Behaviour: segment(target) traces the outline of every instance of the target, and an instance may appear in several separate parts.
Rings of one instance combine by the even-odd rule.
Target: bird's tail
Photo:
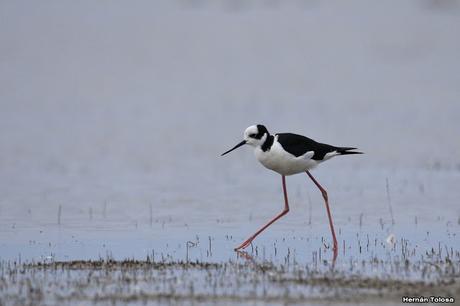
[[[353,151],[357,149],[358,148],[348,147],[337,147],[336,150],[339,155],[343,155],[358,154],[363,154],[363,152],[357,151]]]

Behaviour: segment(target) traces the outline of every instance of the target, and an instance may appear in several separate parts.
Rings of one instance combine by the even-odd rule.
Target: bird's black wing
[[[312,159],[317,160],[322,160],[327,153],[338,150],[338,148],[327,144],[319,143],[307,137],[300,135],[289,133],[280,133],[275,135],[279,136],[278,137],[278,142],[280,143],[284,150],[288,152],[297,157],[302,155],[309,151],[313,151],[314,153]]]

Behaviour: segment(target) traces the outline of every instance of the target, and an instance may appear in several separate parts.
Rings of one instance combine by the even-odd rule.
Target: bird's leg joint
[[[328,195],[326,191],[327,190],[322,189],[324,190],[321,190],[323,198],[327,201],[328,201]]]

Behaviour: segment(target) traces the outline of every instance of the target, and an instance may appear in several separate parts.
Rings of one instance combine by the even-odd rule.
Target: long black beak
[[[244,140],[231,149],[221,154],[221,156],[226,155],[228,153],[229,153],[234,150],[246,144],[246,140]]]

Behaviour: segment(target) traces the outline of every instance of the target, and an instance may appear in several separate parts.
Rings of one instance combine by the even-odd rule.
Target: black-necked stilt
[[[256,157],[261,164],[267,168],[281,174],[285,202],[285,206],[284,210],[234,250],[238,250],[246,248],[260,233],[277,220],[286,214],[289,210],[288,200],[286,187],[285,176],[305,172],[320,190],[325,202],[331,231],[333,239],[334,259],[337,255],[337,241],[328,202],[328,196],[326,191],[316,180],[309,171],[322,162],[338,155],[361,154],[363,152],[353,151],[357,148],[349,147],[338,147],[317,142],[304,136],[290,133],[280,133],[273,135],[270,134],[265,126],[260,124],[248,127],[244,132],[244,140],[231,149],[223,153],[222,156],[246,144],[253,146]]]

